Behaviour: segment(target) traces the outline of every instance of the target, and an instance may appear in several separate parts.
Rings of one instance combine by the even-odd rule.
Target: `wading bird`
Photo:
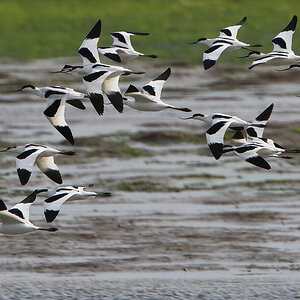
[[[171,73],[171,69],[169,68],[161,74],[150,82],[143,86],[143,90],[141,93],[134,85],[130,85],[124,94],[127,98],[123,98],[126,105],[137,110],[142,111],[159,111],[167,109],[173,109],[188,112],[192,111],[188,108],[180,108],[166,103],[161,100],[161,94],[164,84],[169,77]]]
[[[214,66],[216,62],[222,53],[226,50],[237,50],[241,48],[248,49],[244,47],[259,47],[262,45],[253,45],[241,42],[237,39],[237,35],[238,31],[242,25],[246,22],[247,18],[245,16],[241,21],[234,25],[219,30],[220,34],[219,37],[211,39],[205,38],[200,38],[195,42],[190,44],[203,44],[209,47],[204,53],[203,57],[203,61],[204,69],[206,70]]]
[[[130,37],[132,36],[141,35],[149,35],[149,33],[128,32],[122,31],[118,31],[120,32],[114,32],[110,34],[113,38],[113,42],[112,46],[108,47],[102,47],[98,48],[99,53],[108,58],[114,61],[119,63],[138,57],[144,57],[157,58],[157,56],[155,55],[148,55],[135,51],[131,43]]]
[[[107,192],[101,193],[93,192],[85,190],[87,187],[67,186],[59,187],[47,193],[47,198],[44,202],[44,212],[47,223],[54,221],[60,210],[62,204],[66,201],[81,200],[85,198],[96,197],[108,197],[112,194]]]
[[[1,152],[14,152],[19,154],[16,157],[16,163],[17,171],[21,184],[24,185],[28,182],[32,172],[33,166],[36,163],[40,170],[49,178],[53,181],[59,184],[63,182],[58,168],[54,161],[54,156],[59,155],[75,155],[75,152],[71,151],[60,151],[45,145],[33,144],[27,144],[22,146],[11,146],[4,150],[0,151]]]
[[[45,228],[36,226],[32,224],[29,220],[29,210],[31,205],[35,200],[37,194],[47,191],[47,189],[42,189],[40,190],[36,190],[31,194],[23,200],[8,210],[1,198],[0,201],[0,220],[2,224],[0,224],[0,232],[4,234],[15,235],[28,233],[39,230],[53,232],[58,230],[53,227],[49,228]]]

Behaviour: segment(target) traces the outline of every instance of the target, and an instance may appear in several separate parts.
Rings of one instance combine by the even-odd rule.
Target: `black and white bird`
[[[162,89],[166,81],[169,77],[171,73],[171,68],[168,68],[161,74],[150,82],[143,86],[143,90],[141,93],[134,85],[130,85],[124,94],[127,98],[124,98],[124,104],[130,107],[140,111],[161,111],[169,108],[186,112],[192,111],[188,108],[180,108],[166,103],[161,100],[161,95]]]
[[[218,113],[207,115],[199,113],[195,114],[191,117],[183,119],[193,119],[200,120],[206,123],[210,124],[210,126],[206,132],[207,143],[215,159],[219,159],[223,153],[224,140],[224,136],[228,128],[232,129],[236,131],[241,130],[248,126],[259,132],[260,129],[265,127],[266,123],[270,116],[273,108],[273,104],[271,104],[251,123],[241,119],[235,116],[224,114]]]
[[[65,104],[67,103],[77,108],[84,110],[86,108],[83,104],[80,99],[87,97],[89,97],[84,94],[76,91],[70,88],[59,86],[37,87],[30,85],[25,85],[20,89],[16,91],[21,91],[26,89],[30,89],[33,93],[43,98],[47,101],[47,107],[44,111],[44,114],[49,121],[59,133],[65,137],[73,146],[74,140],[72,132],[65,119]]]
[[[195,42],[190,44],[203,44],[209,47],[204,53],[203,57],[203,61],[204,69],[206,70],[214,66],[216,62],[222,53],[226,50],[237,50],[241,48],[250,47],[259,47],[262,45],[253,45],[241,42],[237,39],[237,35],[238,31],[242,25],[246,22],[247,18],[245,16],[241,21],[234,25],[219,30],[220,34],[219,37],[211,39],[205,38],[200,38]]]
[[[60,151],[45,145],[33,144],[27,144],[22,146],[11,146],[4,150],[0,151],[1,152],[14,152],[19,154],[16,157],[16,166],[19,179],[22,185],[24,185],[28,182],[31,175],[33,169],[33,165],[36,163],[39,169],[49,178],[53,181],[59,184],[63,182],[58,168],[54,161],[54,156],[59,155],[66,155],[71,156],[76,154],[72,151]]]
[[[58,214],[62,205],[66,201],[81,200],[86,198],[95,197],[108,197],[112,194],[107,192],[99,193],[85,190],[87,187],[69,186],[65,186],[63,187],[59,187],[47,193],[47,198],[44,202],[44,212],[46,220],[49,223],[54,221]]]
[[[297,17],[295,14],[292,19],[286,27],[276,36],[272,40],[274,47],[272,52],[268,53],[255,53],[248,55],[251,57],[257,57],[252,63],[249,69],[251,69],[259,65],[265,64],[278,65],[284,65],[289,64],[300,61],[300,56],[295,54],[292,49],[292,41],[293,35],[295,31],[297,23]]]
[[[117,111],[121,113],[123,112],[123,99],[119,85],[119,80],[121,75],[138,74],[142,74],[145,72],[136,72],[132,70],[124,68],[120,66],[116,66],[101,64],[95,64],[92,69],[91,73],[83,77],[83,81],[87,94],[99,115],[102,115],[104,111],[104,103],[103,94],[105,94],[108,98]]]
[[[91,72],[93,64],[99,64],[100,62],[98,51],[98,43],[101,32],[101,20],[98,20],[97,22],[86,36],[78,50],[78,54],[81,56],[83,64],[81,65],[72,65],[66,64],[61,70],[56,72],[51,73],[68,73],[72,75],[81,77]]]
[[[132,59],[138,57],[144,57],[157,58],[157,56],[155,55],[147,55],[134,50],[130,40],[131,36],[142,35],[149,35],[149,33],[130,32],[120,31],[118,32],[114,32],[110,34],[113,38],[113,42],[112,46],[108,47],[102,47],[98,48],[99,53],[104,56],[118,63],[125,62],[130,59]]]
[[[0,228],[0,232],[4,234],[15,235],[28,233],[39,230],[52,232],[57,231],[57,228],[52,227],[50,228],[45,228],[33,225],[29,219],[29,211],[31,204],[36,200],[36,195],[48,190],[43,189],[39,190],[36,190],[31,194],[23,200],[8,210],[1,198],[0,201],[0,222],[1,220]]]
[[[272,168],[265,159],[267,157],[285,158],[286,159],[293,158],[284,154],[296,153],[300,153],[299,149],[288,150],[276,143],[271,139],[252,137],[244,142],[241,146],[235,147],[225,147],[222,153],[233,152],[238,156],[247,162],[259,167],[268,170]]]

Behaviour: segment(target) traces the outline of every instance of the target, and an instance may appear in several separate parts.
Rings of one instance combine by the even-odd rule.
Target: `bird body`
[[[0,198],[0,222],[1,220],[0,228],[0,232],[4,234],[14,235],[23,234],[29,233],[37,230],[41,230],[53,232],[57,230],[56,228],[44,228],[36,226],[29,221],[29,209],[31,205],[35,200],[37,194],[43,192],[48,191],[43,189],[44,190],[35,190],[33,193],[17,204],[9,210],[7,210],[6,206]]]

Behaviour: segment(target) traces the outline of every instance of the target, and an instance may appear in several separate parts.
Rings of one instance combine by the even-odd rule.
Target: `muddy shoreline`
[[[74,135],[76,145],[71,148],[49,124],[42,114],[46,103],[26,93],[16,94],[9,91],[29,82],[38,85],[60,84],[82,89],[80,81],[66,76],[51,77],[47,71],[61,67],[63,59],[32,62],[22,67],[11,64],[2,64],[0,100],[1,149],[8,145],[29,142],[45,143],[60,149],[77,151],[76,161],[65,158],[58,160],[65,184],[84,185],[94,182],[96,190],[113,192],[110,199],[95,199],[66,203],[54,224],[59,230],[51,235],[43,232],[16,237],[1,235],[1,288],[0,299],[46,299],[92,299],[96,297],[103,299],[239,299],[299,299],[300,221],[299,183],[300,179],[300,155],[291,160],[269,159],[272,169],[268,171],[260,170],[230,155],[215,161],[207,149],[204,136],[206,126],[200,122],[180,120],[188,114],[171,111],[155,113],[142,113],[126,108],[123,114],[118,114],[108,105],[102,118],[96,115],[88,101],[84,112],[68,107],[66,117]],[[300,107],[298,71],[276,72],[266,68],[250,73],[244,65],[231,69],[227,65],[205,74],[201,66],[172,65],[172,73],[162,97],[171,104],[190,107],[195,112],[209,113],[218,112],[231,113],[250,120],[272,102],[275,106],[265,134],[286,147],[300,147]],[[10,206],[23,198],[35,188],[51,188],[55,186],[35,169],[29,184],[24,187],[18,182],[13,155],[1,154],[0,159],[0,185],[1,197]],[[122,91],[132,82],[139,87],[165,68],[154,64],[143,77],[126,78],[121,84]],[[41,196],[31,208],[31,220],[38,225],[44,225]],[[143,69],[144,63],[136,66],[136,69]]]

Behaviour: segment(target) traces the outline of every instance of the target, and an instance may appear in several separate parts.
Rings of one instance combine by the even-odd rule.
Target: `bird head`
[[[18,150],[19,146],[10,146],[8,147],[6,148],[8,149],[0,150],[0,152],[18,152]]]

